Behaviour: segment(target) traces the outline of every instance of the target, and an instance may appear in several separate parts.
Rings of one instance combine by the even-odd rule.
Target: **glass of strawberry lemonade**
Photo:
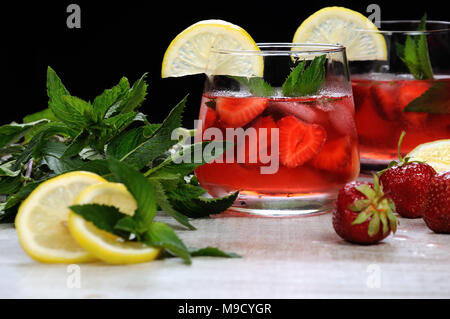
[[[385,60],[351,61],[350,65],[356,112],[356,120],[361,150],[362,170],[369,170],[383,167],[397,157],[397,142],[402,131],[406,132],[402,145],[403,156],[420,144],[450,137],[450,22],[436,21],[427,21],[425,15],[422,20],[400,21],[381,21],[379,30],[359,30],[362,36],[375,35],[383,38],[386,43],[387,52]]]
[[[314,215],[330,209],[340,186],[357,178],[359,171],[359,151],[353,100],[345,48],[340,45],[271,43],[258,45],[260,50],[212,50],[209,59],[207,76],[197,126],[196,141],[227,141],[233,143],[221,157],[196,169],[195,173],[200,184],[213,196],[222,196],[236,191],[240,192],[232,210],[247,214],[270,216]],[[226,74],[222,74],[219,66],[234,60],[235,74],[228,68]],[[245,68],[251,68],[251,76],[240,76]]]

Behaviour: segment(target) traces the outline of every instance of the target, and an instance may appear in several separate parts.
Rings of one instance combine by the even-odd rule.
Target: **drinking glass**
[[[383,61],[349,61],[356,112],[355,117],[358,131],[361,153],[362,170],[379,169],[386,166],[390,161],[397,158],[398,141],[402,131],[406,132],[401,147],[403,156],[420,144],[440,139],[450,139],[450,22],[436,21],[426,21],[426,31],[417,31],[420,21],[381,21],[379,31],[358,30],[363,33],[377,33],[385,39],[387,48],[387,59]],[[420,59],[424,61],[429,60],[422,54],[428,50],[433,74],[431,78],[417,72],[414,77],[404,60],[406,54],[408,59],[416,60]],[[419,50],[414,50],[414,46],[420,46]],[[415,51],[418,57],[413,57]]]
[[[340,187],[346,183],[357,178],[359,171],[359,149],[354,114],[354,106],[345,48],[339,45],[319,44],[259,43],[257,51],[237,50],[212,50],[209,65],[213,66],[206,78],[200,109],[196,141],[228,141],[234,144],[218,159],[196,169],[195,173],[200,184],[214,197],[223,196],[239,190],[239,196],[231,209],[240,213],[263,216],[280,216],[313,215],[329,211]],[[259,64],[264,71],[259,74],[235,75],[254,64]],[[235,63],[236,74],[220,74],[221,65]],[[302,71],[300,84],[294,81],[292,73],[289,81],[288,76],[296,68]],[[290,92],[285,81],[299,84],[300,92]],[[323,67],[314,69],[311,65],[321,58],[325,60]],[[318,90],[311,90],[312,83],[316,83]],[[323,80],[315,82],[318,78]]]

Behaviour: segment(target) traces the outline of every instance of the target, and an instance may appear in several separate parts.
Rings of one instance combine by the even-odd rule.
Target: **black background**
[[[380,4],[382,20],[395,19],[420,19],[425,11],[431,20],[450,20],[450,14],[441,1],[423,1],[419,3],[411,1],[260,1],[177,1],[142,2],[128,1],[114,2],[73,0],[54,3],[40,1],[29,3],[20,1],[2,6],[2,51],[7,54],[3,59],[1,114],[1,123],[21,120],[24,115],[45,108],[47,104],[45,84],[47,66],[54,68],[72,94],[90,101],[105,89],[115,85],[123,75],[132,82],[148,71],[149,95],[141,110],[148,115],[151,122],[160,122],[173,106],[186,95],[190,94],[183,124],[191,128],[197,115],[204,79],[203,75],[161,79],[160,72],[163,55],[171,40],[186,27],[200,20],[216,18],[235,23],[247,30],[256,42],[290,42],[297,28],[304,19],[322,7],[333,5],[345,6],[367,15],[366,8],[370,3]],[[66,8],[71,2],[81,6],[81,29],[69,29],[66,24],[67,15]]]

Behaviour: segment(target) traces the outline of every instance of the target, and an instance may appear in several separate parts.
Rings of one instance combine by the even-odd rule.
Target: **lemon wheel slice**
[[[160,254],[160,249],[148,246],[139,242],[126,241],[115,235],[102,230],[98,228],[91,222],[87,221],[79,215],[71,211],[69,218],[69,228],[72,235],[81,246],[99,259],[112,264],[130,264],[144,262],[155,259]],[[137,207],[136,201],[123,184],[115,183],[106,183],[102,184],[94,185],[83,190],[74,201],[74,205],[93,204],[102,204],[116,207],[125,214],[132,215]]]
[[[387,60],[387,49],[386,42],[382,34],[379,33],[377,27],[366,17],[358,12],[342,7],[326,7],[316,12],[310,16],[300,25],[295,33],[293,40],[294,43],[314,43],[337,44],[345,46],[348,60]]]
[[[416,160],[425,162],[431,166],[438,172],[450,170],[450,139],[446,139],[444,140],[439,140],[419,145],[408,154],[407,157],[410,157],[410,161]]]
[[[260,51],[252,37],[242,28],[231,23],[221,20],[203,20],[190,26],[176,36],[170,44],[165,53],[162,64],[162,70],[161,74],[163,78],[170,77],[178,77],[182,76],[202,73],[218,75],[224,75],[245,76],[249,77],[256,76],[262,76],[263,72],[263,58],[258,55],[218,54],[212,54],[212,49],[217,50],[221,49],[228,50],[243,50]]]
[[[69,212],[68,206],[72,204],[78,194],[86,187],[95,184],[106,182],[102,177],[92,173],[79,171],[77,172],[70,172],[48,180],[39,185],[27,198],[20,206],[15,221],[15,225],[21,245],[27,254],[39,261],[53,263],[77,263],[95,260],[95,258],[80,246],[72,237],[69,231],[67,223]]]

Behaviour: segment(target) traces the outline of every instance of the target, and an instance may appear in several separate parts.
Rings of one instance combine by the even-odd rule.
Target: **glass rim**
[[[396,34],[419,35],[424,35],[437,33],[444,32],[450,32],[450,21],[436,20],[426,20],[427,25],[431,24],[442,25],[442,28],[432,29],[428,29],[424,31],[410,30],[384,30],[381,26],[378,30],[368,29],[354,29],[357,31],[372,33],[385,34],[389,35],[392,34]],[[379,23],[382,24],[389,24],[391,25],[405,23],[415,23],[419,24],[421,20],[380,20]]]
[[[297,55],[301,54],[312,55],[345,52],[345,47],[339,44],[313,43],[301,43],[279,42],[269,42],[265,43],[256,43],[256,44],[260,50],[248,49],[211,49],[211,53],[237,55],[255,55],[262,56],[285,55]]]

